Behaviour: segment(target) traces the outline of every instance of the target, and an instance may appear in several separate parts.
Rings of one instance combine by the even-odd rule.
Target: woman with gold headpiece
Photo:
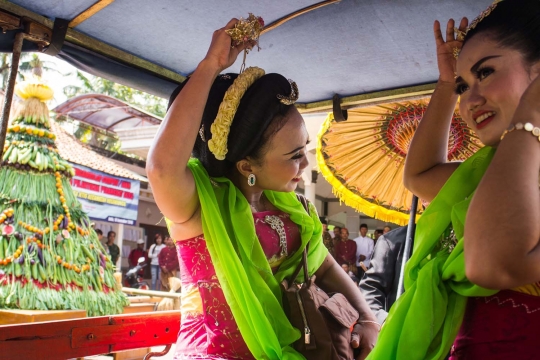
[[[538,357],[538,336],[540,332],[540,195],[539,187],[540,149],[540,0],[509,0],[495,2],[468,26],[467,19],[463,19],[457,30],[453,20],[448,21],[445,40],[438,21],[434,26],[440,76],[428,109],[413,139],[407,158],[404,181],[407,187],[421,198],[432,201],[418,223],[413,254],[406,268],[405,292],[391,310],[371,359],[443,359],[450,352],[450,359],[529,359]],[[486,146],[462,164],[446,162],[447,143],[451,117],[459,97],[461,116]]]
[[[375,343],[379,328],[361,294],[328,252],[322,241],[322,226],[312,204],[308,215],[294,193],[303,172],[307,165],[306,146],[309,141],[303,118],[292,104],[298,97],[297,85],[278,74],[265,74],[262,69],[252,67],[239,74],[217,75],[232,64],[240,52],[256,44],[252,42],[232,42],[229,30],[234,30],[238,20],[233,19],[223,28],[215,31],[207,55],[194,72],[171,96],[170,107],[149,153],[147,171],[156,201],[168,221],[171,233],[177,244],[182,278],[182,317],[176,357],[183,358],[237,359],[242,358],[271,359],[300,359],[304,357],[291,346],[300,336],[300,331],[292,327],[281,306],[280,282],[291,275],[300,262],[304,247],[309,243],[308,259],[309,273],[316,275],[318,286],[329,292],[341,291],[361,314],[354,328],[352,346],[361,348],[359,358],[365,358]]]

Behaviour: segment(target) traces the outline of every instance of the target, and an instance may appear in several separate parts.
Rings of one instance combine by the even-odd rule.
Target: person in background
[[[383,229],[383,234],[386,234],[392,230],[392,228],[391,227],[387,225],[387,227],[386,225]]]
[[[155,236],[155,243],[151,245],[148,252],[148,256],[151,260],[151,290],[159,290],[158,287],[160,288],[160,284],[157,283],[160,278],[161,269],[159,265],[159,255],[162,249],[167,246],[163,243],[162,235],[158,233]]]
[[[335,239],[339,240],[339,238],[341,234],[341,227],[335,226],[332,233],[330,233],[330,234],[334,240]]]
[[[168,281],[170,277],[178,276],[176,275],[179,270],[179,263],[177,251],[176,247],[174,242],[170,236],[165,236],[165,246],[160,252],[158,258],[159,265],[161,269],[161,283],[163,291],[170,291],[169,281]]]
[[[370,308],[376,317],[378,322],[382,325],[388,314],[389,309],[396,300],[397,290],[401,269],[403,255],[402,248],[406,238],[407,226],[400,227],[386,234],[380,236],[375,246],[371,261],[371,266],[365,273],[360,282],[359,286]]]
[[[341,266],[343,270],[347,273],[353,282],[355,282],[355,284],[358,284],[358,280],[359,281],[355,274],[351,271],[348,263],[342,263]]]
[[[357,249],[356,248],[356,243],[348,238],[349,236],[349,232],[347,228],[341,228],[341,235],[338,242],[335,245],[336,261],[340,264],[346,263],[350,266],[355,265],[356,253]]]
[[[114,266],[117,266],[117,262],[120,255],[120,250],[118,246],[114,243],[116,238],[116,233],[112,230],[108,232],[107,239],[106,247],[109,255]]]
[[[333,257],[335,257],[334,242],[331,235],[328,230],[328,226],[326,223],[322,223],[323,231],[323,235],[322,233],[323,238],[323,242],[325,246]]]
[[[360,236],[354,239],[354,241],[357,245],[356,250],[356,258],[357,276],[361,279],[364,273],[368,269],[370,265],[370,260],[373,252],[374,244],[374,240],[367,236],[368,228],[367,224],[360,224]]]
[[[128,261],[130,268],[135,267],[138,263],[139,258],[143,257],[146,260],[143,262],[147,262],[148,258],[146,251],[144,249],[144,245],[145,241],[143,239],[139,239],[138,241],[137,239],[137,247],[131,251],[128,257]],[[141,277],[144,273],[144,269],[142,267],[138,272]]]
[[[376,229],[374,232],[374,236],[373,238],[374,242],[374,246],[376,246],[377,241],[382,234],[383,236],[383,231],[385,230],[380,229]]]
[[[95,229],[95,231],[98,237],[98,241],[102,244],[103,244],[103,233],[101,229]]]

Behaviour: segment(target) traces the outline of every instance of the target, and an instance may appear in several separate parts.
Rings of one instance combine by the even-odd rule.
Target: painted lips
[[[477,129],[481,129],[485,127],[494,119],[495,113],[496,112],[486,112],[480,115],[475,118],[475,121],[477,125]]]

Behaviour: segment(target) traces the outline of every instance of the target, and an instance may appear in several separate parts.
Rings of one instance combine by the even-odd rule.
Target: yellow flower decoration
[[[234,117],[240,103],[241,99],[249,87],[258,79],[262,77],[265,73],[263,69],[256,67],[249,67],[236,78],[233,83],[226,92],[219,108],[218,113],[214,122],[211,126],[211,131],[212,137],[208,142],[209,149],[218,160],[224,160],[228,151],[227,146],[227,140],[230,132],[230,128]]]

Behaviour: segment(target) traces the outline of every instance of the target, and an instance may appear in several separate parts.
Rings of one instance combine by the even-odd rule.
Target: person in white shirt
[[[151,290],[158,290],[157,287],[158,285],[161,288],[160,284],[158,284],[158,279],[160,278],[160,274],[161,270],[159,265],[158,256],[162,249],[166,246],[163,242],[162,235],[159,233],[155,235],[155,243],[150,247],[148,252],[148,256],[151,260]]]
[[[358,271],[357,277],[361,279],[364,272],[370,267],[370,262],[374,247],[374,240],[367,236],[368,228],[367,224],[360,224],[360,236],[354,239],[357,245],[356,260],[356,264]]]

